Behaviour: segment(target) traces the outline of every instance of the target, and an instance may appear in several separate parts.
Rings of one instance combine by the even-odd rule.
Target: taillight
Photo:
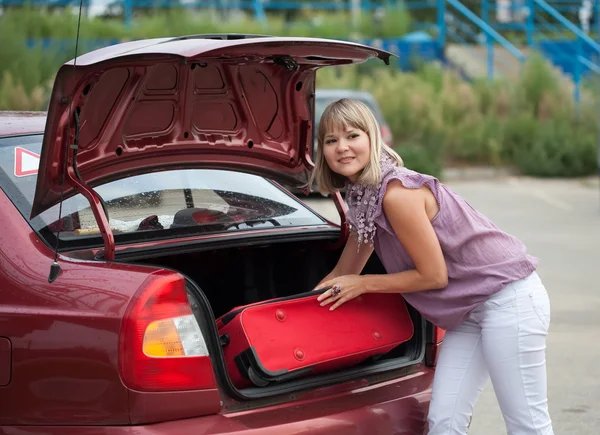
[[[441,344],[442,343],[445,336],[446,331],[445,330],[438,327],[435,327],[434,330],[434,343],[439,344]]]
[[[123,319],[120,341],[119,365],[122,378],[126,386],[139,391],[169,391],[216,388],[215,378],[206,343],[199,326],[192,312],[188,299],[184,279],[180,276],[172,273],[152,275],[130,304]]]
[[[445,335],[445,330],[435,326],[433,326],[431,341],[428,341],[426,352],[426,364],[429,366],[436,366],[439,353],[442,342]]]

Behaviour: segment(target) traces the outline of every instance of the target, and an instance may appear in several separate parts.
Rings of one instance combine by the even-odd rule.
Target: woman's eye
[[[330,144],[335,142],[335,139],[329,139],[325,141],[326,144]]]
[[[358,134],[353,134],[348,137],[351,139],[353,139],[359,136]]]

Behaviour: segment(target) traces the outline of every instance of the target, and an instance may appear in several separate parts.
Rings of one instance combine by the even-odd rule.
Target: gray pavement
[[[529,252],[540,259],[539,273],[545,283],[551,299],[552,313],[547,353],[549,407],[554,424],[554,433],[569,435],[600,435],[600,300],[600,188],[597,180],[540,180],[517,177],[506,177],[501,179],[481,181],[453,181],[446,183],[467,200],[474,207],[488,216],[500,227],[518,237],[527,244]],[[490,382],[484,391],[475,409],[470,435],[502,435],[507,433]],[[336,213],[326,200],[311,200],[307,202],[328,217],[335,218]]]

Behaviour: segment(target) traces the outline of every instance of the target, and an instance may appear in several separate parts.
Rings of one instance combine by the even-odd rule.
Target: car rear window
[[[110,225],[117,241],[121,237],[132,238],[143,233],[143,238],[164,236],[173,237],[189,233],[241,231],[260,228],[323,225],[325,221],[270,181],[259,176],[233,171],[198,169],[167,171],[133,176],[99,186],[95,188],[104,201],[108,212]],[[99,237],[99,230],[86,198],[78,194],[63,201],[62,218],[59,224],[59,205],[55,206],[33,219],[29,220],[34,196],[41,149],[42,135],[0,138],[0,186],[33,228],[44,236],[54,238],[60,228],[61,242],[79,241],[84,238]]]

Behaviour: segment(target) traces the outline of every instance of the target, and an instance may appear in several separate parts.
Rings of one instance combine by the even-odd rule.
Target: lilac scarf
[[[376,230],[374,221],[380,212],[381,208],[379,195],[382,184],[381,180],[377,185],[370,185],[358,183],[351,183],[349,180],[346,184],[346,199],[348,206],[348,219],[351,231],[357,233],[358,237],[359,246],[364,243],[368,243],[372,246]],[[382,150],[380,159],[381,175],[382,182],[388,175],[398,168],[397,163]]]

